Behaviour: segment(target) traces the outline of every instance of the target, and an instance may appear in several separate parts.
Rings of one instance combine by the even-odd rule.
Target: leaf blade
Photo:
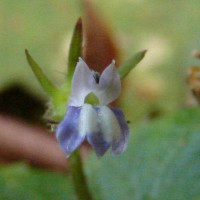
[[[73,76],[76,64],[78,60],[78,59],[82,54],[82,34],[83,36],[82,29],[82,20],[83,19],[79,18],[75,26],[72,37],[70,45],[68,60],[68,65],[67,78],[71,83],[71,80]]]
[[[120,78],[123,79],[127,76],[130,72],[144,57],[147,51],[148,50],[144,50],[139,52],[138,52],[131,57],[127,62],[120,67],[118,69],[119,75],[120,73]]]
[[[26,48],[25,52],[27,60],[31,68],[40,84],[43,89],[48,95],[52,97],[57,91],[56,87],[53,84],[44,73],[40,67],[31,56]]]

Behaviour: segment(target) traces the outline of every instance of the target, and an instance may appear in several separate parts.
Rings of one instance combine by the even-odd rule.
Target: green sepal
[[[82,22],[81,18],[79,18],[75,26],[72,37],[70,45],[68,60],[67,80],[67,83],[71,83],[71,80],[73,76],[76,64],[77,64],[78,59],[82,54]]]
[[[85,98],[84,104],[85,103],[87,103],[93,105],[93,106],[98,105],[99,105],[99,101],[97,96],[92,92],[88,94]]]
[[[51,97],[53,97],[58,90],[57,89],[44,73],[40,67],[34,60],[29,53],[28,50],[25,50],[26,57],[28,62],[31,67],[31,68],[39,82],[45,92]]]
[[[68,88],[61,87],[57,93],[55,94],[53,98],[51,98],[48,105],[49,105],[49,110],[47,112],[46,116],[48,116],[52,119],[57,121],[61,121],[63,118],[66,112],[67,107],[67,103],[69,96],[69,92]]]
[[[148,50],[145,50],[141,51],[135,54],[127,61],[120,67],[119,66],[118,71],[120,75],[121,80],[125,78],[130,72],[144,57],[147,51]]]

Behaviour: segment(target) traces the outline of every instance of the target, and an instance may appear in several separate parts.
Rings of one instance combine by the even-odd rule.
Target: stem
[[[72,176],[72,180],[76,194],[79,200],[91,200],[93,199],[90,193],[87,182],[86,177],[84,173],[83,168],[81,157],[78,150],[76,150],[70,157],[68,160],[69,163]]]

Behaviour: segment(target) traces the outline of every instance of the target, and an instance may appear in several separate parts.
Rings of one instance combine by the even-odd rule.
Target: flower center
[[[99,84],[100,74],[98,72],[94,71],[93,74],[93,78],[94,78],[96,83]]]

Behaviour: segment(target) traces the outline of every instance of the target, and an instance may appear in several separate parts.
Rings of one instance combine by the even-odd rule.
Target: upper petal
[[[94,82],[93,72],[92,72],[84,61],[80,58],[79,57],[79,62],[77,63],[73,77],[72,84],[72,91],[71,98],[69,104],[69,105],[74,106],[82,106],[84,103],[85,97],[91,92]]]
[[[114,60],[103,72],[100,77],[99,83],[98,86],[95,91],[93,91],[98,98],[99,98],[100,104],[105,105],[106,105],[113,101],[120,95],[121,91],[121,82],[119,74],[114,64]]]
[[[123,113],[120,109],[116,108],[112,108],[112,110],[120,126],[121,132],[121,134],[115,135],[114,136],[112,144],[112,150],[114,154],[118,154],[123,152],[126,148],[128,143],[129,137],[129,130],[128,125],[125,118]]]
[[[79,130],[78,123],[79,125],[80,112],[81,108],[79,107],[69,106],[68,109],[67,113],[65,117],[62,122],[58,125],[56,132],[56,137],[60,145],[66,156],[69,156],[83,141],[85,137],[85,135],[84,133],[80,133]]]

